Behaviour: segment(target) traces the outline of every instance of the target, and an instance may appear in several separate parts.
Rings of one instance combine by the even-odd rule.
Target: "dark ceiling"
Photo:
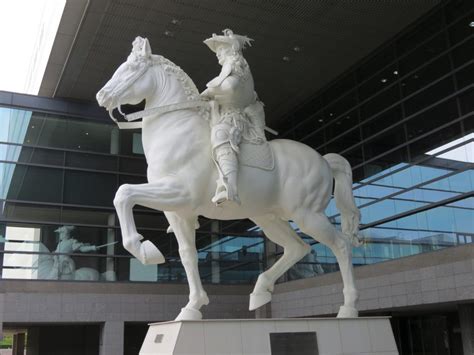
[[[60,28],[72,23],[71,16],[77,20],[76,31],[69,44],[58,35],[52,52],[69,51],[54,77],[50,62],[40,94],[93,101],[96,93],[110,77],[117,66],[124,61],[130,52],[133,39],[139,35],[149,38],[154,53],[165,56],[183,68],[195,82],[199,90],[203,90],[207,81],[219,74],[220,68],[214,55],[201,41],[227,27],[254,39],[253,45],[244,52],[250,65],[259,95],[266,106],[267,122],[272,122],[312,95],[351,66],[438,4],[441,0],[307,0],[303,1],[199,0],[90,0],[68,0]],[[84,1],[84,7],[80,11],[76,1]]]

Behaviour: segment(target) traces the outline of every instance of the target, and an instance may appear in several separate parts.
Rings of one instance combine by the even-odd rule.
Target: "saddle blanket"
[[[239,145],[239,155],[238,153],[240,165],[258,168],[270,171],[274,169],[275,162],[274,161],[274,155],[270,145],[268,142],[261,144],[255,144],[243,142]]]

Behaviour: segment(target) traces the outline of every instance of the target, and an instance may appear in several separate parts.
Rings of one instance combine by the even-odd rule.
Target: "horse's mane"
[[[199,100],[199,92],[196,86],[193,81],[181,68],[171,61],[161,55],[157,55],[153,54],[152,56],[153,64],[163,65],[165,72],[172,73],[176,76],[178,80],[182,85],[189,100]]]

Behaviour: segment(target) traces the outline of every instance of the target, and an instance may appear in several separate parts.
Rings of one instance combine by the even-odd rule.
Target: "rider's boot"
[[[240,205],[240,200],[237,191],[237,180],[238,162],[236,154],[230,146],[221,146],[216,148],[215,153],[216,162],[217,162],[219,170],[219,178],[217,181],[217,186],[215,194],[211,201],[217,205],[219,205],[226,201],[233,201]]]

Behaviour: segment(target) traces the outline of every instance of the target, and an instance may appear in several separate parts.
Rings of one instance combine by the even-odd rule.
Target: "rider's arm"
[[[206,86],[209,88],[215,88],[220,86],[223,82],[232,72],[232,67],[231,63],[226,62],[223,66],[219,75],[215,78],[208,82]]]

